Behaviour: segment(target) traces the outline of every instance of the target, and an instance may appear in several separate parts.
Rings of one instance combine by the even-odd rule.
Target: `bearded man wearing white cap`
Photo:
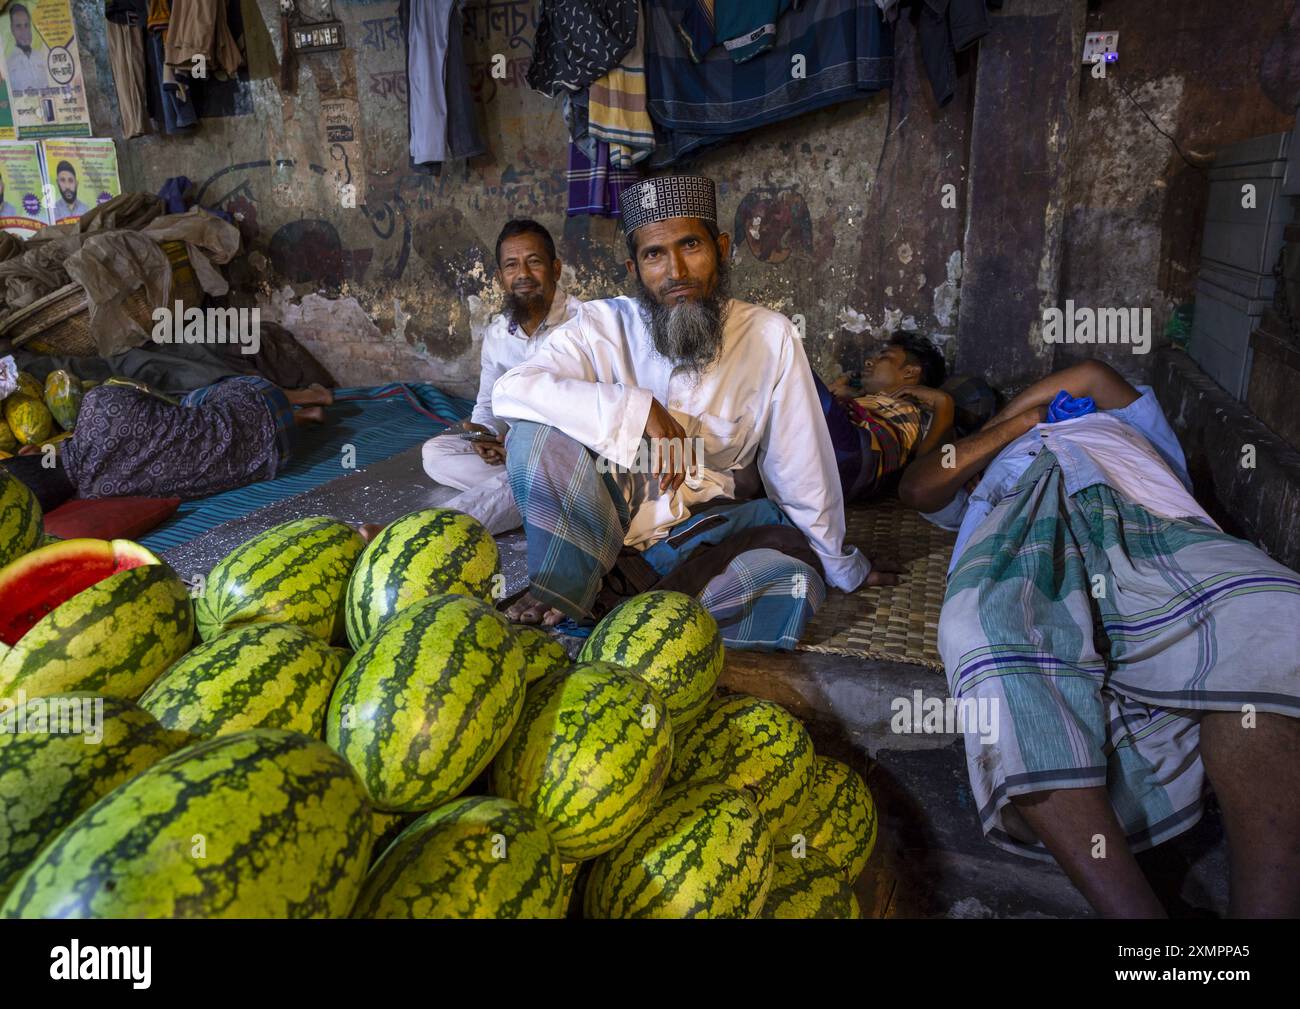
[[[706,177],[679,175],[651,179],[623,191],[622,209],[629,250],[627,269],[638,285],[638,296],[591,301],[553,332],[545,348],[495,381],[492,399],[494,414],[511,420],[506,467],[527,537],[530,591],[507,612],[525,623],[590,623],[622,598],[650,588],[682,591],[698,597],[717,620],[729,648],[792,649],[824,596],[826,583],[846,591],[896,581],[895,568],[871,562],[846,543],[842,494],[833,451],[804,349],[795,326],[779,313],[729,297],[729,235],[718,233],[715,184]]]

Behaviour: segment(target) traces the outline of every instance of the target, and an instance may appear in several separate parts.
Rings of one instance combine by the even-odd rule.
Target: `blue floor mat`
[[[257,482],[242,488],[182,503],[175,516],[139,541],[148,548],[159,553],[188,542],[221,524],[247,515],[267,505],[304,492],[392,456],[444,430],[447,424],[470,416],[472,401],[451,397],[425,382],[335,389],[336,403],[326,409],[327,423],[295,430],[293,453],[288,467],[274,480]],[[351,445],[355,451],[354,468],[344,468],[345,447]]]

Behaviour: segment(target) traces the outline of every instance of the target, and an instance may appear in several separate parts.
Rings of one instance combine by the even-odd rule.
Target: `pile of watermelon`
[[[44,384],[26,372],[18,373],[18,388],[0,401],[0,459],[9,458],[25,445],[55,444],[67,438],[74,428],[85,390],[96,383],[82,381],[62,370],[55,370],[48,375]]]
[[[716,622],[694,598],[673,592],[645,592],[612,611],[594,630],[575,661],[545,632],[509,623],[493,604],[500,581],[496,543],[475,519],[447,509],[420,510],[391,524],[368,544],[349,525],[323,516],[288,522],[245,543],[216,565],[194,596],[167,565],[135,543],[71,540],[40,547],[40,512],[20,483],[0,481],[0,663],[0,917],[859,917],[853,886],[876,842],[875,803],[859,774],[817,753],[803,724],[774,702],[718,689],[724,649]],[[95,710],[94,737],[67,734],[68,718]]]

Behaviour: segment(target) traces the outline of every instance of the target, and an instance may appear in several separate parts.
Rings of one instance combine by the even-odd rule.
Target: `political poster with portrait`
[[[54,136],[90,136],[90,130],[86,91],[70,0],[0,0],[0,47],[12,118],[18,139],[38,139]]]
[[[6,141],[0,143],[0,228],[24,238],[29,237],[49,225],[51,211],[44,205],[45,187],[40,142]]]
[[[49,139],[41,142],[46,186],[42,203],[49,212],[51,223],[59,224],[78,219],[98,204],[107,202],[121,193],[115,144],[112,139]]]

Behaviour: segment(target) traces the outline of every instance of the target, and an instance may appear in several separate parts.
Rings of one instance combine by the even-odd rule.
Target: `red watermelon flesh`
[[[159,563],[158,558],[139,544],[126,540],[108,541],[88,538],[63,541],[42,547],[19,558],[0,571],[0,642],[12,647],[45,616],[84,590],[117,573],[145,565]]]

